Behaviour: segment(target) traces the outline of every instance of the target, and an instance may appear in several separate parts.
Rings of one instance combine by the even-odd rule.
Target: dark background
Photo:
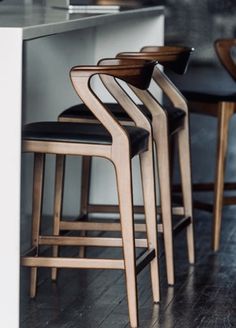
[[[236,92],[236,85],[228,75],[222,68],[214,51],[213,42],[218,38],[236,38],[236,0],[164,0],[162,1],[152,1],[157,4],[161,4],[165,5],[165,44],[176,44],[189,46],[195,48],[187,73],[183,76],[178,76],[172,75],[171,77],[181,89],[198,89],[203,90],[212,87],[216,90],[220,90],[227,89],[231,92]],[[214,118],[195,114],[191,114],[190,120],[191,132],[191,146],[193,163],[192,167],[193,175],[193,180],[197,182],[206,181],[213,181],[214,177],[216,146],[216,134],[217,120]],[[236,134],[235,127],[236,121],[234,116],[230,122],[229,145],[226,172],[226,181],[233,181],[236,176]],[[210,78],[205,72],[205,68],[210,69],[213,73]],[[203,195],[199,197],[207,197]]]
[[[162,1],[156,1],[156,3],[166,5],[165,14],[166,19],[165,24],[165,39],[166,43],[176,43],[188,45],[194,47],[196,50],[191,61],[198,61],[211,63],[216,61],[213,46],[213,41],[218,38],[236,37],[236,0],[164,0]]]

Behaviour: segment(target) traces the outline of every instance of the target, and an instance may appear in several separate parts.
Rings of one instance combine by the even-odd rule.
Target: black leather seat
[[[54,142],[67,142],[99,144],[106,144],[108,145],[112,143],[112,138],[108,131],[100,124],[86,123],[78,123],[56,122],[38,122],[34,123],[28,124],[23,128],[23,139],[26,140],[51,141]],[[148,142],[149,132],[144,129],[138,127],[128,126],[124,127],[130,138],[131,154],[132,157],[142,152],[147,150],[148,146]]]
[[[206,91],[185,91],[183,90],[182,92],[186,99],[193,101],[200,102],[212,103],[225,102],[236,102],[236,93],[230,93],[219,90],[220,91],[215,91],[215,94],[211,89],[208,93],[207,89]]]
[[[215,65],[207,66],[203,64],[203,65],[190,66],[189,72],[190,73],[180,77],[168,70],[167,74],[170,78],[178,87],[182,94],[190,101],[213,103],[225,101],[235,102],[236,100],[235,83],[222,68]]]
[[[71,107],[63,111],[59,116],[59,121],[62,117],[64,118],[73,119],[87,119],[91,120],[92,118],[96,119],[91,111],[84,104],[80,104]],[[169,135],[173,134],[176,130],[182,126],[185,116],[185,112],[181,109],[169,106],[165,106],[165,110],[167,114],[169,126]],[[119,121],[127,121],[131,120],[128,115],[119,105],[115,103],[115,104],[110,103],[106,105],[111,111]],[[151,120],[152,118],[151,114],[144,105],[139,105],[140,110]]]

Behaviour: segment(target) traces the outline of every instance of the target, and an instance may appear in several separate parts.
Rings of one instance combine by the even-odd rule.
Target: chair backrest
[[[236,39],[219,39],[214,42],[215,50],[221,63],[223,66],[234,80],[236,81],[236,63],[232,55],[232,49],[235,48],[236,48]]]
[[[105,67],[114,66],[118,68],[112,74],[108,73],[106,74],[122,80],[129,84],[141,89],[145,90],[149,87],[152,76],[153,70],[156,64],[155,60],[147,58],[141,58],[137,61],[132,58],[115,58],[104,58],[98,61],[98,66]],[[104,74],[106,73],[101,73]]]
[[[190,55],[193,50],[192,48],[182,47],[161,46],[163,47],[148,46],[150,47],[143,47],[140,52],[124,52],[117,55],[118,58],[135,58],[140,59],[153,60],[157,61],[157,63],[169,68],[178,73],[182,74],[186,71]],[[173,105],[180,108],[186,112],[187,112],[187,107],[186,100],[180,92],[170,80],[165,73],[160,70],[156,64],[156,66],[153,74],[153,78],[156,83],[161,89]],[[152,114],[154,114],[153,110],[153,101],[151,100],[145,103],[152,103],[151,107],[146,105]],[[141,93],[136,91],[136,95],[138,92],[140,98]],[[150,96],[145,95],[145,98],[150,97]],[[144,98],[142,100],[144,103]]]
[[[180,46],[146,46],[141,49],[141,52],[148,53],[156,54],[158,63],[171,70],[179,74],[183,74],[186,72],[188,65],[190,56],[194,49],[192,48]]]
[[[137,124],[139,120],[143,121],[145,127],[147,123],[146,117],[140,112],[138,108],[125,91],[121,87],[116,79],[119,79],[140,90],[146,90],[149,86],[155,65],[155,61],[139,60],[116,58],[109,59],[102,59],[97,66],[78,66],[71,69],[70,75],[72,83],[78,95],[85,104],[110,133],[113,138],[120,137],[127,135],[124,129],[116,118],[110,111],[108,107],[104,105],[97,95],[91,83],[92,76],[99,75],[105,83],[104,84],[106,88],[129,115],[136,111],[138,116]],[[136,119],[135,114],[133,119]]]

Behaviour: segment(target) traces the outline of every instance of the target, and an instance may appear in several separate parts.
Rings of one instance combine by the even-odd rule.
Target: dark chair
[[[158,88],[164,92],[170,100],[172,106],[163,108],[161,104],[148,92],[143,92],[132,87],[133,90],[145,105],[139,106],[142,111],[152,122],[154,140],[157,147],[158,166],[161,202],[161,208],[159,212],[162,216],[162,224],[158,225],[158,230],[164,233],[164,242],[167,270],[167,280],[170,285],[174,285],[173,233],[178,232],[183,228],[187,228],[188,254],[190,263],[194,263],[194,244],[192,218],[191,177],[189,141],[189,133],[188,110],[185,100],[180,93],[162,71],[156,65],[153,77]],[[118,57],[124,57],[152,59],[157,60],[159,64],[166,66],[180,74],[185,72],[190,54],[193,49],[182,47],[144,47],[140,53],[127,53],[119,54]],[[178,144],[181,174],[182,179],[184,207],[171,207],[171,192],[169,148],[169,144],[171,137],[176,137]],[[113,206],[93,204],[89,204],[89,190],[91,159],[84,157],[83,161],[81,211],[82,218],[86,218],[89,213],[107,212],[112,213],[118,210],[117,206]],[[59,118],[60,121],[79,122],[97,122],[96,119],[86,107],[84,104],[74,106],[62,112]],[[130,125],[133,119],[116,104],[107,104],[110,110],[123,125]],[[179,215],[181,218],[174,228],[172,226],[172,214]],[[134,209],[135,213],[143,213],[143,207],[135,206]],[[61,170],[57,170],[59,175]]]
[[[125,271],[129,313],[131,327],[138,327],[138,321],[136,275],[150,262],[153,297],[154,302],[159,302],[159,285],[156,216],[153,156],[152,130],[149,121],[138,109],[123,89],[119,85],[115,79],[121,80],[143,90],[148,88],[151,78],[155,62],[141,60],[137,61],[125,59],[107,59],[101,61],[99,66],[84,66],[74,67],[70,74],[73,85],[80,98],[97,118],[100,123],[37,122],[26,125],[23,130],[23,152],[33,152],[35,157],[33,192],[32,239],[32,250],[22,258],[22,265],[31,267],[31,282],[30,293],[32,298],[36,295],[37,267],[45,267],[56,268],[119,269]],[[61,208],[61,184],[59,180],[63,180],[63,175],[57,176],[54,209],[54,230],[53,235],[45,235],[40,230],[41,220],[44,166],[45,154],[56,154],[57,165],[63,165],[65,155],[98,156],[109,160],[113,163],[116,173],[119,201],[121,238],[109,237],[86,237],[66,235],[59,236],[58,231],[63,228],[60,224]],[[133,213],[131,160],[135,155],[140,155],[143,187],[146,227],[146,238],[135,238]],[[100,246],[122,247],[122,259],[75,258],[61,257],[57,251],[58,246]],[[122,127],[95,93],[90,82],[94,75],[99,75],[107,89],[124,108],[135,123],[135,126]],[[41,245],[53,246],[54,255],[48,257],[43,253],[39,253]],[[140,257],[136,260],[135,247],[145,248]],[[67,222],[68,226],[77,229],[82,222]],[[82,230],[91,229],[86,222],[82,226]],[[105,230],[109,231],[110,225],[105,223]],[[92,230],[97,230],[95,225]]]
[[[217,133],[217,148],[216,163],[215,180],[213,184],[206,183],[196,184],[193,185],[193,191],[205,191],[214,190],[214,201],[213,206],[199,201],[194,202],[194,207],[209,211],[213,211],[212,247],[214,251],[218,251],[220,246],[220,237],[222,214],[222,209],[223,205],[229,205],[236,204],[236,197],[228,197],[224,196],[224,190],[236,190],[236,183],[224,183],[225,166],[228,142],[228,137],[229,123],[232,116],[236,111],[236,91],[227,90],[227,86],[221,83],[220,88],[217,84],[217,75],[213,71],[213,76],[203,75],[200,78],[206,87],[202,90],[194,90],[182,91],[188,102],[189,110],[194,113],[216,117],[218,122]],[[232,48],[236,46],[236,39],[225,39],[215,41],[215,50],[221,63],[232,78],[236,81],[236,64],[232,57]]]

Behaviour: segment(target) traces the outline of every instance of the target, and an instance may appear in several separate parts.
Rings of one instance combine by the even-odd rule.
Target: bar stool
[[[224,188],[229,190],[236,189],[235,184],[228,183],[224,186],[224,179],[226,158],[228,142],[228,135],[229,123],[232,116],[236,111],[236,93],[230,93],[222,84],[222,89],[214,88],[214,84],[210,79],[209,90],[205,89],[202,91],[182,91],[187,100],[188,100],[189,110],[194,113],[216,117],[218,122],[217,133],[217,148],[216,163],[215,180],[213,184],[202,183],[193,185],[193,190],[200,191],[214,190],[214,201],[213,206],[200,201],[194,202],[194,207],[209,211],[213,211],[212,246],[214,251],[218,251],[220,246],[220,236],[222,216],[222,209],[223,205],[229,205],[236,204],[236,197],[224,197]],[[236,67],[235,62],[232,57],[231,49],[236,46],[236,39],[222,39],[214,41],[215,50],[221,63],[233,79],[236,81]],[[202,76],[202,79],[208,79],[208,76]]]
[[[155,62],[141,60],[135,61],[128,59],[103,59],[98,66],[80,66],[72,68],[70,75],[75,90],[81,99],[97,118],[100,124],[82,123],[52,122],[40,122],[28,124],[23,128],[23,152],[33,152],[35,159],[34,172],[33,195],[32,234],[32,250],[22,257],[22,265],[31,267],[31,279],[30,292],[32,298],[36,295],[37,267],[63,268],[120,269],[125,271],[129,313],[131,327],[138,327],[138,321],[136,276],[146,265],[150,263],[153,298],[153,302],[159,302],[159,284],[155,193],[153,160],[152,131],[149,121],[136,106],[126,93],[119,85],[115,79],[119,79],[139,89],[145,89],[149,86]],[[120,218],[120,227],[122,238],[69,236],[47,235],[40,232],[42,204],[44,162],[46,154],[56,154],[57,163],[63,163],[65,155],[96,156],[108,159],[113,163],[116,173],[119,200]],[[39,252],[40,245],[59,246],[69,246],[74,245],[123,247],[123,259],[110,259],[72,258],[55,256],[47,257]],[[143,187],[147,238],[135,238],[134,231],[132,190],[131,158],[140,154]],[[133,119],[136,126],[121,126],[115,117],[110,113],[108,108],[101,102],[92,86],[91,80],[94,75],[100,76],[106,88]],[[60,213],[60,203],[58,203],[58,191],[56,189],[54,209],[56,218]],[[141,247],[146,249],[136,261],[135,248]]]
[[[193,264],[195,260],[194,251],[194,244],[192,214],[191,181],[190,153],[189,144],[189,132],[188,109],[184,98],[163,72],[156,66],[154,71],[153,78],[157,85],[167,96],[173,106],[163,108],[161,104],[153,98],[149,92],[137,90],[132,87],[133,90],[145,106],[138,106],[142,111],[152,122],[153,132],[153,136],[157,149],[159,179],[161,200],[161,206],[162,224],[158,224],[158,230],[164,234],[164,245],[166,258],[167,276],[168,285],[174,285],[174,279],[173,232],[176,233],[185,228],[187,229],[187,238],[189,262]],[[149,59],[157,60],[159,64],[166,66],[180,74],[185,72],[189,58],[192,49],[184,47],[144,47],[139,53],[122,53],[117,56],[122,57]],[[170,139],[172,136],[177,138],[179,153],[181,175],[182,179],[183,199],[184,207],[171,207],[171,192],[169,146]],[[107,205],[89,204],[89,193],[91,162],[91,158],[83,157],[82,178],[81,217],[86,218],[89,213],[96,213],[107,212],[112,213],[118,211],[116,206]],[[62,112],[58,119],[63,122],[96,122],[96,119],[87,109],[83,104],[74,106]],[[123,125],[131,125],[131,118],[116,104],[107,104],[112,113],[116,116]],[[172,225],[172,214],[178,215],[182,218],[173,229]],[[143,208],[135,205],[134,209],[135,213],[143,213]],[[60,168],[57,171],[60,176]]]

